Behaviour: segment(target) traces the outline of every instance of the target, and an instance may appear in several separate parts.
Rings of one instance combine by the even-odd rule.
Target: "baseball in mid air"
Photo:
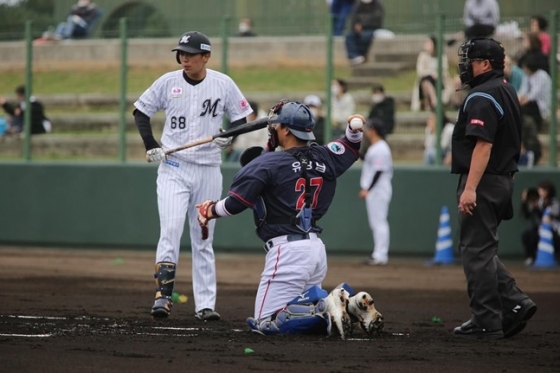
[[[357,130],[362,129],[364,124],[360,118],[354,117],[349,123],[350,129],[353,130]]]

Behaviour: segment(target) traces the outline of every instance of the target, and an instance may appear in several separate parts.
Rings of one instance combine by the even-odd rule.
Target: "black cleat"
[[[531,299],[527,298],[517,305],[509,312],[503,316],[503,324],[504,338],[509,338],[514,336],[520,332],[524,329],[528,320],[535,314],[537,310],[537,306]]]
[[[169,317],[173,303],[171,299],[165,297],[161,297],[156,299],[152,308],[151,314],[154,319],[165,319]]]
[[[489,330],[478,326],[473,323],[471,319],[460,326],[455,328],[453,331],[453,335],[457,337],[463,338],[480,339],[491,340],[496,339],[500,339],[504,337],[503,331],[499,329],[497,330]]]

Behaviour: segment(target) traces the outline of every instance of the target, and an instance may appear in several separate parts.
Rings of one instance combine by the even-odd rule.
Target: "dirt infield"
[[[451,330],[469,317],[464,275],[460,266],[425,267],[420,259],[392,259],[389,265],[382,268],[363,266],[360,258],[329,256],[329,273],[323,285],[328,290],[345,280],[356,289],[370,292],[386,321],[383,334],[369,338],[357,328],[352,339],[343,341],[336,337],[316,336],[260,336],[249,332],[244,319],[252,314],[255,294],[265,255],[218,255],[218,309],[223,321],[206,323],[195,320],[191,289],[191,258],[182,254],[178,268],[176,291],[189,296],[187,303],[175,305],[171,318],[163,322],[152,321],[149,316],[153,295],[154,282],[152,277],[154,253],[126,251],[62,250],[0,247],[0,279],[3,284],[0,294],[0,372],[154,372],[165,371],[224,372],[457,372],[560,372],[560,271],[527,271],[518,262],[506,263],[519,285],[537,303],[539,310],[523,332],[514,338],[490,342],[458,340],[451,335]]]

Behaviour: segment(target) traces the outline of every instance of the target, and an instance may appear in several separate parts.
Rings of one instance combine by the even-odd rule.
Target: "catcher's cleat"
[[[205,321],[215,321],[220,320],[220,315],[215,311],[211,309],[207,308],[205,308],[195,313],[195,317],[200,320]]]
[[[380,332],[383,327],[384,323],[382,315],[375,309],[373,298],[366,292],[362,291],[349,298],[347,309],[350,316],[353,322],[359,323],[360,328],[369,335],[371,335],[375,332]]]
[[[327,326],[330,332],[329,334],[332,335],[335,325],[341,339],[352,336],[353,326],[351,319],[346,309],[348,304],[349,294],[344,288],[335,288],[325,299],[327,309],[326,311],[330,318],[331,323]]]
[[[170,315],[173,304],[172,300],[167,297],[163,296],[156,299],[152,308],[151,313],[152,317],[156,319],[166,319]]]

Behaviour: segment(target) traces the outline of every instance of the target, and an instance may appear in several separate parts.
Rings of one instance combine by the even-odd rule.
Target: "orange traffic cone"
[[[438,235],[435,247],[435,253],[434,258],[426,263],[426,265],[444,265],[455,264],[455,261],[453,253],[453,245],[452,234],[449,211],[447,206],[443,206],[440,215],[439,222]]]
[[[558,267],[554,257],[553,233],[552,231],[550,215],[550,207],[547,207],[544,212],[539,229],[539,240],[536,258],[535,261],[530,268],[553,268]]]

